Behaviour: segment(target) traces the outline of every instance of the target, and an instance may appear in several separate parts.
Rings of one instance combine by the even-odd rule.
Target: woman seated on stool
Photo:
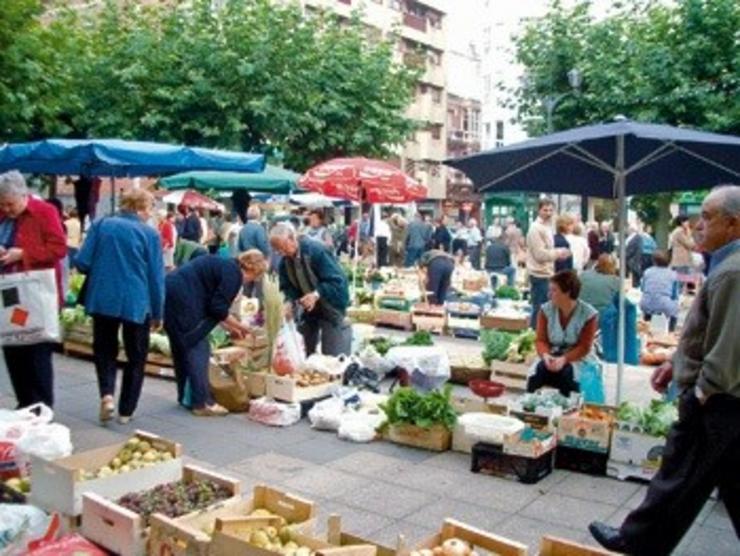
[[[668,267],[670,260],[666,252],[658,250],[654,252],[653,257],[654,266],[647,269],[643,275],[641,284],[642,296],[640,303],[640,308],[643,313],[644,320],[649,322],[654,314],[662,314],[669,318],[669,331],[673,332],[676,327],[679,309],[678,294],[680,287],[677,272]]]
[[[563,396],[569,396],[571,392],[580,392],[578,380],[580,364],[590,357],[595,335],[598,329],[598,319],[597,312],[592,306],[578,299],[581,286],[579,278],[573,270],[558,272],[550,279],[549,290],[550,301],[543,305],[538,313],[536,335],[536,350],[541,359],[536,365],[527,382],[527,392],[534,392],[545,385],[557,388]]]
[[[441,250],[434,249],[423,253],[419,261],[419,265],[420,269],[426,270],[426,291],[433,292],[429,298],[429,303],[433,305],[444,305],[450,284],[455,265],[455,259],[449,254]]]

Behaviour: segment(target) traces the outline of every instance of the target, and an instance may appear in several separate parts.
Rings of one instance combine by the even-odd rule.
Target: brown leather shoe
[[[216,403],[210,405],[206,405],[201,408],[196,408],[192,410],[192,413],[197,416],[201,416],[205,417],[210,416],[224,416],[229,413],[227,409],[220,405]]]

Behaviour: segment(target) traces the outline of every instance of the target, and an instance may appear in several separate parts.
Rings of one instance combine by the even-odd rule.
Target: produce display
[[[503,361],[507,359],[509,352],[509,348],[517,334],[504,331],[490,329],[481,331],[481,340],[484,346],[482,353],[482,357],[487,366],[494,360]]]
[[[457,415],[451,403],[451,395],[452,389],[449,385],[441,390],[434,390],[428,393],[424,394],[410,388],[405,387],[397,389],[380,408],[387,414],[387,424],[391,425],[398,424],[411,424],[423,428],[430,428],[436,425],[441,425],[449,430],[453,429],[457,419]]]
[[[250,544],[259,548],[281,554],[285,556],[313,556],[315,553],[313,549],[307,546],[302,546],[296,541],[297,537],[295,530],[289,525],[286,525],[284,518],[270,514],[267,510],[257,510],[250,515],[250,517],[278,517],[282,520],[282,524],[278,527],[274,526],[255,528],[247,532],[243,539]]]
[[[449,538],[440,545],[433,548],[424,548],[417,551],[411,551],[410,556],[478,556],[469,543],[459,538]]]
[[[380,356],[385,356],[392,347],[399,345],[397,341],[385,336],[377,336],[368,340],[368,344],[371,345]]]
[[[26,494],[30,493],[31,487],[30,477],[14,477],[8,479],[4,481],[4,485],[9,488],[17,492],[22,494]]]
[[[524,362],[527,358],[535,353],[536,331],[529,329],[527,329],[514,337],[508,348],[507,353],[506,360],[510,362]]]
[[[313,370],[315,371],[300,371],[292,376],[296,379],[296,384],[300,387],[314,386],[328,383],[332,381],[332,377],[329,374]]]
[[[73,307],[67,307],[63,309],[60,314],[60,319],[63,327],[66,328],[78,324],[91,325],[92,321],[91,317],[85,314],[85,308],[81,305],[76,305]]]
[[[172,518],[203,509],[227,498],[231,497],[231,492],[224,486],[208,480],[195,479],[190,481],[181,481],[160,485],[146,491],[127,494],[120,498],[116,503],[142,516],[148,524],[149,517],[154,513],[161,513]]]
[[[678,411],[676,405],[671,402],[666,402],[659,400],[652,400],[647,407],[643,408],[631,402],[624,402],[618,407],[617,420],[623,423],[641,428],[646,434],[653,436],[667,436],[669,430],[672,425],[678,418]]]
[[[409,346],[430,346],[434,345],[433,339],[431,333],[428,331],[417,331],[412,334],[404,341],[402,345]]]
[[[580,409],[579,414],[581,418],[597,421],[602,421],[609,422],[613,420],[613,416],[608,412],[595,406],[590,405],[586,405]]]
[[[169,451],[156,449],[147,441],[136,437],[132,437],[127,441],[125,445],[111,461],[107,464],[94,471],[85,471],[81,479],[88,480],[110,476],[129,472],[137,469],[173,459],[173,455]]]
[[[271,366],[274,347],[280,330],[283,324],[284,316],[284,305],[285,301],[284,296],[280,290],[278,281],[276,277],[269,276],[265,276],[262,283],[263,291],[264,321],[264,326],[267,339],[268,355],[268,366]]]
[[[517,301],[521,299],[521,295],[517,288],[513,286],[503,285],[497,288],[495,294],[497,299],[509,299]]]
[[[547,410],[558,407],[562,409],[570,409],[573,405],[573,401],[556,391],[550,390],[540,390],[534,393],[525,394],[520,397],[518,401],[524,411],[534,413],[543,410]]]

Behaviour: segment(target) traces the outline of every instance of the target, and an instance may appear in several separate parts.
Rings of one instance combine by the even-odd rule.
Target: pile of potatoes
[[[111,461],[107,464],[94,471],[84,471],[82,479],[87,480],[96,479],[129,472],[137,469],[173,459],[173,455],[169,451],[156,449],[147,441],[136,437],[132,437],[127,441],[125,445]]]
[[[293,377],[295,378],[297,386],[302,387],[314,386],[329,383],[332,379],[331,375],[318,371],[302,371],[294,374]]]

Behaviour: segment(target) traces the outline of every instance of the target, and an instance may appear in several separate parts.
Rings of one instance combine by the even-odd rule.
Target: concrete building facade
[[[443,0],[301,0],[302,5],[309,9],[328,9],[341,16],[348,17],[356,10],[360,10],[363,23],[385,35],[395,31],[399,36],[396,52],[399,60],[421,64],[424,70],[417,84],[415,100],[407,111],[407,116],[424,123],[421,127],[399,152],[396,164],[427,187],[430,200],[439,201],[446,197],[446,167],[441,164],[446,155],[447,72],[445,4]]]

